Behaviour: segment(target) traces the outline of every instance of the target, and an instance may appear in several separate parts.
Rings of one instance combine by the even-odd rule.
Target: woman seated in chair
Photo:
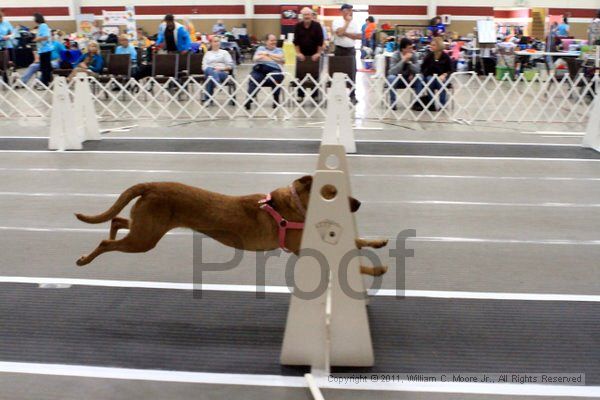
[[[206,79],[206,93],[202,101],[208,101],[210,96],[212,97],[216,83],[221,84],[226,80],[229,75],[229,72],[233,70],[234,62],[229,52],[220,48],[221,41],[221,37],[217,35],[213,35],[210,41],[210,48],[203,57],[202,62],[202,66]]]
[[[420,102],[415,102],[412,108],[416,111],[422,111],[424,106],[428,106],[431,111],[438,111],[434,101],[431,100],[436,91],[439,91],[439,101],[443,107],[446,103],[447,93],[445,88],[443,88],[452,72],[452,62],[450,56],[444,52],[444,42],[442,37],[434,37],[430,45],[430,51],[424,58],[421,67],[422,78],[417,79],[414,85],[415,91],[420,98]]]
[[[252,102],[258,91],[257,86],[261,86],[273,87],[273,94],[274,102],[272,106],[276,108],[279,101],[280,90],[279,86],[284,78],[282,66],[285,62],[285,57],[282,49],[276,47],[277,39],[274,34],[268,34],[266,40],[265,46],[261,46],[257,49],[253,58],[255,64],[250,75],[251,79],[249,81],[248,91],[250,99],[245,104],[245,108],[249,110]]]
[[[95,41],[89,41],[87,48],[87,52],[83,54],[75,65],[73,72],[69,76],[69,80],[73,79],[79,73],[84,73],[90,76],[97,77],[102,71],[104,62],[100,53],[99,44]]]

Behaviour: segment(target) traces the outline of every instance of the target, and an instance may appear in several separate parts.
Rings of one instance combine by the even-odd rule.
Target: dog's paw
[[[374,248],[382,248],[388,245],[388,239],[382,239],[380,240],[373,240],[371,243],[371,247]]]
[[[373,267],[373,276],[380,276],[384,274],[388,271],[388,267],[386,266],[376,266],[378,267]]]
[[[377,267],[369,266],[361,266],[360,269],[361,274],[369,275],[375,277],[380,276],[386,273],[389,267],[385,266],[375,266]]]
[[[76,261],[76,265],[81,266],[83,266],[89,263],[87,261],[87,256],[82,256]]]

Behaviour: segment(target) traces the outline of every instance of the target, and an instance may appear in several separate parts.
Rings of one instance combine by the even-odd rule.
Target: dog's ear
[[[311,175],[307,175],[302,177],[297,180],[301,185],[303,185],[306,190],[310,190],[313,181],[313,177]]]

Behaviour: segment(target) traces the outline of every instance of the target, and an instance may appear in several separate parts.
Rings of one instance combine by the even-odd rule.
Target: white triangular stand
[[[594,106],[592,108],[587,127],[585,135],[583,139],[582,145],[585,147],[591,148],[599,152],[600,152],[600,95],[596,95]]]
[[[92,140],[101,140],[100,130],[89,82],[90,77],[84,73],[78,73],[75,79],[74,110],[76,118],[76,125],[83,133],[83,141]]]
[[[348,177],[343,169],[346,165],[344,146],[340,145],[321,146],[320,157],[327,169],[318,169],[314,175],[302,239],[302,248],[294,271],[295,285],[303,294],[293,293],[290,302],[281,355],[281,363],[287,365],[310,365],[313,372],[327,373],[331,366],[372,366],[374,362],[372,344],[366,307],[366,296],[358,256],[350,259],[345,280],[340,278],[340,263],[343,257],[350,252],[356,252],[356,233],[354,216],[350,211],[348,198],[350,194]],[[328,200],[322,197],[321,190],[326,185],[332,185],[338,190],[335,198]],[[322,268],[312,254],[319,252],[327,262],[329,274],[323,275]],[[338,159],[337,165],[330,165],[329,161],[332,155]],[[304,296],[305,292],[314,292],[313,296]],[[316,291],[320,286],[324,290]]]
[[[327,110],[322,139],[322,144],[343,144],[347,153],[356,153],[356,147],[350,114],[351,107],[346,87],[345,73],[334,73],[331,87],[327,95]]]
[[[53,93],[52,110],[50,123],[49,144],[49,149],[54,150],[75,150],[82,149],[82,131],[77,128],[72,104],[65,77],[59,76],[55,78],[53,85],[54,92]]]

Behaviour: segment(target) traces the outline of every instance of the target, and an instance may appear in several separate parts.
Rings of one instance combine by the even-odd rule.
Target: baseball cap
[[[353,6],[349,4],[345,3],[341,5],[340,10],[351,9],[353,9]]]

